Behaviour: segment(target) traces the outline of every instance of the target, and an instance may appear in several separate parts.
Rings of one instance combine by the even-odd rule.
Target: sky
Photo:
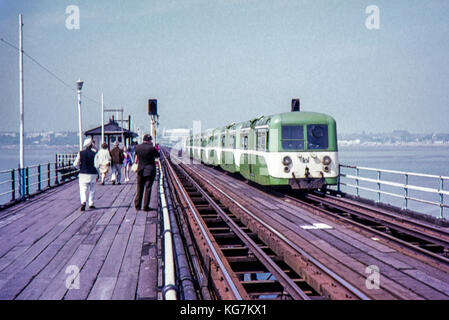
[[[145,130],[149,130],[148,99],[157,98],[161,128],[191,128],[193,121],[201,120],[204,128],[217,127],[266,115],[289,111],[292,98],[301,98],[302,110],[326,113],[336,118],[339,133],[408,131],[414,133],[449,132],[449,0],[378,0],[309,0],[178,0],[68,0],[0,0],[0,37],[18,47],[18,14],[24,14],[24,51],[73,88],[66,87],[26,57],[24,61],[25,93],[25,131],[78,131],[76,80],[84,80],[82,113],[84,130],[101,125],[101,92],[105,97],[106,106],[110,108],[123,107],[134,123]],[[17,50],[0,41],[0,131],[19,131],[19,59]],[[79,29],[68,29],[66,7],[76,5],[80,11]],[[365,8],[374,4],[379,10],[379,29],[367,29],[366,21],[372,18]]]

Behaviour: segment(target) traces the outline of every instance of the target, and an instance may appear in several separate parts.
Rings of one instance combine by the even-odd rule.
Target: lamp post
[[[78,107],[79,125],[79,143],[80,151],[82,151],[83,142],[82,141],[82,126],[81,107],[81,92],[83,85],[83,81],[79,80],[77,82],[77,87],[78,103]]]

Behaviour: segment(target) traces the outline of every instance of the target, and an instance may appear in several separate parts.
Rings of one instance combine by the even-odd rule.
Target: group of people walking
[[[83,150],[79,152],[73,165],[80,168],[79,179],[81,211],[85,211],[87,206],[91,209],[96,209],[94,202],[97,181],[101,179],[101,184],[105,185],[106,175],[111,167],[112,171],[111,178],[112,184],[121,184],[122,166],[124,169],[125,183],[130,181],[129,171],[133,163],[137,163],[137,187],[134,205],[137,210],[141,210],[150,211],[149,204],[152,186],[156,174],[155,159],[159,157],[159,152],[158,147],[153,145],[151,135],[145,135],[143,139],[143,143],[138,145],[132,144],[129,151],[126,147],[120,149],[117,140],[114,144],[114,148],[109,152],[107,143],[103,143],[100,150],[97,152],[94,141],[89,137],[84,141]]]
[[[109,170],[110,166],[112,170],[111,180],[112,184],[116,184],[120,185],[121,183],[122,168],[124,169],[125,179],[125,183],[129,181],[129,169],[133,162],[134,154],[126,148],[126,146],[122,149],[119,148],[118,142],[114,142],[114,147],[109,153],[108,149],[108,145],[104,142],[100,151],[96,154],[95,159],[95,166],[98,170],[101,177],[101,182],[103,186],[105,183],[105,179],[106,175]]]

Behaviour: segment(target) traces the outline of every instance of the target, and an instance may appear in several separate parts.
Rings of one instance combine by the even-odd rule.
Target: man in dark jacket
[[[136,146],[135,149],[138,167],[137,176],[137,187],[135,201],[135,206],[136,210],[140,210],[142,207],[142,199],[143,201],[143,210],[148,211],[150,210],[149,205],[151,194],[151,190],[154,180],[156,173],[155,158],[158,158],[160,155],[152,143],[152,139],[150,135],[145,135],[143,138],[143,143]]]
[[[123,150],[119,148],[119,144],[117,140],[114,144],[114,148],[110,151],[111,157],[112,173],[114,177],[115,174],[115,180],[111,180],[114,185],[117,181],[118,186],[119,185],[121,184],[121,171],[123,163],[124,158],[123,154]]]

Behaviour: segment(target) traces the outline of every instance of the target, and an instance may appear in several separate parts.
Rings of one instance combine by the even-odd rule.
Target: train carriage
[[[336,122],[331,116],[320,113],[295,111],[259,118],[221,128],[206,131],[203,135],[203,142],[200,149],[203,156],[201,160],[205,163],[214,166],[219,166],[224,170],[233,173],[237,172],[247,179],[262,185],[283,186],[289,186],[295,189],[316,189],[331,185],[337,184],[339,172]],[[195,158],[195,146],[193,153]]]

